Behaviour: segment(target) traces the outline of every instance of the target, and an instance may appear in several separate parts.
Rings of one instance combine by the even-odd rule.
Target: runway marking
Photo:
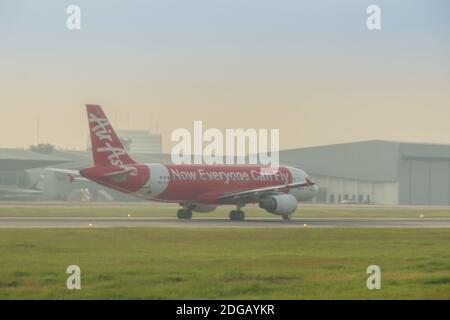
[[[191,220],[179,220],[176,218],[164,217],[137,217],[133,218],[127,217],[0,217],[0,228],[104,228],[127,227],[165,227],[188,228],[337,228],[425,228],[450,228],[450,218],[296,218],[289,221],[275,218],[249,218],[244,221],[231,221],[227,219],[218,217],[212,218],[195,218]]]

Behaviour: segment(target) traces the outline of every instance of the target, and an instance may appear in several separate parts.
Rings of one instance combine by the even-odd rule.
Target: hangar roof
[[[44,154],[39,153],[28,150],[18,149],[0,149],[0,170],[9,171],[23,170],[40,167],[66,162],[69,160],[62,158],[56,157],[52,155]]]

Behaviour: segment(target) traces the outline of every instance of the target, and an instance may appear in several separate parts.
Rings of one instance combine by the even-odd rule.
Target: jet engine
[[[217,207],[216,205],[198,204],[194,204],[193,206],[192,204],[191,210],[195,212],[205,213],[214,211]]]
[[[296,210],[297,206],[297,201],[296,197],[290,194],[279,195],[271,196],[259,202],[259,207],[264,209],[269,212],[277,215],[288,216]]]

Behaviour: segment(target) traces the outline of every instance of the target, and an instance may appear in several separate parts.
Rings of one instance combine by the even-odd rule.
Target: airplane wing
[[[79,170],[64,169],[56,168],[46,168],[46,170],[58,173],[63,174],[69,177],[70,182],[73,182],[74,180],[81,181],[87,181],[89,180],[81,176]]]
[[[289,190],[289,189],[302,187],[315,185],[315,183],[309,179],[305,177],[305,182],[301,182],[285,184],[266,187],[251,189],[244,190],[233,192],[224,193],[218,197],[218,200],[226,200],[230,199],[235,200],[245,198],[261,199],[270,195]]]

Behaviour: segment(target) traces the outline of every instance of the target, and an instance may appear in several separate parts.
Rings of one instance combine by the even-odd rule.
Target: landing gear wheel
[[[292,215],[290,214],[286,215],[284,215],[281,217],[285,220],[291,220]]]
[[[192,211],[187,209],[179,209],[177,213],[178,220],[179,219],[191,219],[192,217]]]
[[[229,215],[230,220],[235,221],[241,221],[245,220],[245,213],[243,211],[239,210],[232,210]]]

